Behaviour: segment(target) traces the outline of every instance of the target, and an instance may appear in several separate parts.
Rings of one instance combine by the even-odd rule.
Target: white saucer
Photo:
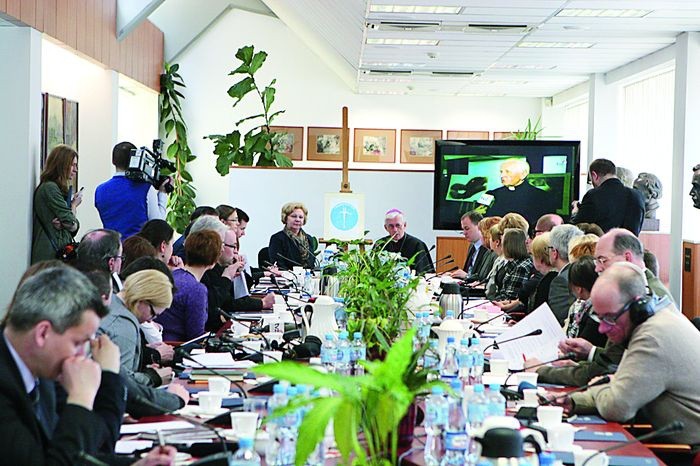
[[[205,418],[209,418],[214,417],[229,411],[227,408],[222,407],[212,411],[206,411],[201,407],[197,405],[187,405],[178,411],[179,414],[200,417]]]

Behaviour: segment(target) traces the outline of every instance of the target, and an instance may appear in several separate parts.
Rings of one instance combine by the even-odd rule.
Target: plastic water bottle
[[[482,353],[479,347],[480,342],[479,338],[471,338],[471,346],[470,353],[472,357],[472,366],[471,370],[470,377],[471,384],[482,384],[482,379],[484,363],[484,358]]]
[[[321,360],[322,364],[326,371],[330,373],[334,372],[337,355],[337,348],[332,334],[329,333],[325,335],[325,341],[322,346],[321,351]]]
[[[229,466],[261,466],[261,458],[255,451],[253,447],[254,444],[253,439],[247,438],[239,438],[238,440],[239,448],[233,455],[229,462]]]
[[[266,446],[265,454],[267,464],[272,465],[278,464],[278,457],[281,438],[280,433],[281,426],[283,423],[283,418],[275,418],[271,416],[275,411],[285,407],[288,403],[287,392],[287,386],[280,383],[273,385],[273,394],[268,401],[268,410],[270,417],[266,425],[266,430],[269,435],[269,441]]]
[[[431,370],[439,370],[439,362],[438,341],[432,338],[429,342],[429,347],[425,353],[424,358],[424,368]]]
[[[351,375],[351,369],[350,356],[351,348],[348,339],[348,331],[342,331],[339,336],[337,347],[337,356],[335,366],[335,372],[341,375]]]
[[[454,310],[447,310],[446,313],[444,321],[445,320],[454,320],[455,316],[455,314]]]
[[[422,314],[420,329],[420,336],[422,342],[427,343],[430,336],[431,326],[431,320],[430,313],[425,310]]]
[[[306,269],[304,283],[302,290],[309,296],[311,296],[313,291],[313,283],[311,271],[307,270]]]
[[[467,420],[464,412],[462,400],[461,383],[458,379],[453,379],[450,384],[453,393],[450,393],[448,397],[448,419],[445,431],[445,453],[440,466],[464,466],[466,459],[465,455],[469,445],[469,438],[467,434]]]
[[[505,416],[506,410],[506,400],[504,396],[500,393],[501,386],[498,384],[489,384],[488,405],[488,416]]]
[[[481,427],[486,416],[487,415],[488,403],[484,393],[484,386],[481,384],[474,384],[474,393],[469,401],[468,408],[468,419],[470,427],[470,432]]]
[[[444,395],[444,389],[440,386],[436,386],[432,388],[432,393],[426,398],[425,405],[425,419],[424,423],[427,436],[425,445],[424,458],[426,466],[439,466],[443,456],[444,444],[443,446],[442,435],[448,422],[448,402]]]
[[[453,379],[457,377],[459,368],[456,357],[455,337],[448,337],[444,355],[440,370],[440,375],[442,380],[449,383]]]
[[[366,345],[362,339],[362,335],[361,332],[354,332],[353,336],[353,340],[351,350],[351,358],[352,370],[353,374],[357,376],[364,375],[366,369],[359,362],[366,360]]]
[[[334,315],[336,322],[340,331],[345,331],[347,328],[347,320],[348,322],[347,310],[343,303],[336,308]]]
[[[471,368],[473,365],[473,361],[469,346],[469,341],[464,338],[460,340],[460,345],[457,349],[456,355],[458,370],[458,376],[463,386],[469,385],[469,379]]]

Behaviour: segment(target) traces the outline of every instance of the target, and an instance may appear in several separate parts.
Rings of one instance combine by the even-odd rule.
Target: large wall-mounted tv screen
[[[547,213],[557,213],[567,221],[571,215],[571,202],[579,196],[579,141],[530,141],[437,140],[436,145],[434,180],[434,205],[433,228],[440,230],[460,230],[460,217],[468,211],[476,210],[487,216],[502,216],[509,212],[517,212],[527,219],[532,229],[540,216]]]

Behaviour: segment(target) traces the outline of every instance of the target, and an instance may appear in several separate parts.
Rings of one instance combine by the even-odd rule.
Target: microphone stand
[[[482,322],[475,327],[474,331],[480,334],[484,332],[479,332],[479,328],[484,325],[503,316],[509,314],[506,312],[502,312],[502,313],[495,316],[487,320]],[[477,305],[469,307],[463,310],[467,310],[470,309],[474,307],[477,307],[482,304]]]
[[[575,359],[575,352],[569,352],[555,359],[525,367],[522,368],[524,369],[512,371],[507,377],[502,385],[506,386],[508,381],[510,377],[517,373],[525,372],[531,369],[543,366],[557,361],[569,359]]]
[[[608,383],[610,382],[610,376],[605,376],[600,379],[596,381],[574,389],[563,394],[552,398],[548,399],[539,394],[538,393],[538,398],[540,402],[540,405],[545,406],[553,404],[556,400],[564,398],[572,394],[588,390],[590,388]]]
[[[535,336],[540,335],[543,333],[542,329],[537,329],[527,334],[522,335],[506,340],[499,342],[495,341],[491,344],[486,347],[483,351],[485,353],[488,349],[492,347],[496,350],[500,349],[499,345],[502,344],[523,338],[531,336]]]
[[[673,421],[673,422],[661,428],[643,435],[636,437],[632,440],[625,441],[600,450],[586,459],[582,464],[582,466],[586,466],[594,457],[604,453],[622,448],[628,445],[650,439],[658,436],[681,432],[686,427],[682,421]]]

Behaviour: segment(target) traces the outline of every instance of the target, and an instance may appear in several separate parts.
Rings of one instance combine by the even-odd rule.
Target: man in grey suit
[[[560,324],[563,325],[568,313],[569,308],[575,298],[568,286],[568,272],[569,268],[568,251],[569,244],[572,238],[583,235],[583,232],[573,225],[560,225],[553,228],[550,233],[550,242],[549,251],[551,263],[556,267],[559,273],[551,282],[547,303]]]

